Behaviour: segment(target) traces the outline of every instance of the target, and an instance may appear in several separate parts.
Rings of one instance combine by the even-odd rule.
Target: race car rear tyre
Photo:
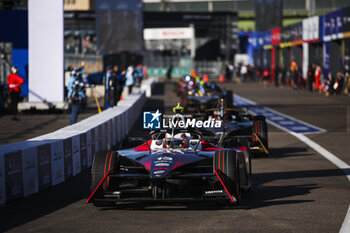
[[[227,106],[228,108],[232,108],[234,105],[234,101],[233,92],[234,91],[231,90],[227,91],[225,96],[225,100],[227,104]]]
[[[93,192],[97,187],[100,183],[101,181],[109,170],[114,169],[117,161],[118,154],[114,151],[98,151],[95,155],[93,160],[92,169],[91,174],[92,172],[91,192]],[[97,190],[94,196],[94,199],[102,199],[103,197],[103,192],[108,190],[109,184],[109,177],[107,177]],[[91,200],[94,205],[94,206],[101,207],[105,207],[114,206],[115,204],[114,202],[104,201],[99,201]]]
[[[269,149],[268,144],[268,130],[266,121],[265,116],[259,115],[253,119],[253,127],[252,129],[255,134],[259,137],[259,139],[262,143],[268,152]],[[253,136],[252,141],[253,145],[254,145],[259,143],[257,138]]]
[[[239,205],[240,200],[241,196],[240,181],[240,176],[238,156],[234,150],[224,150],[215,152],[214,161],[214,168],[223,183],[224,188],[227,193],[234,201],[231,200],[230,204]]]

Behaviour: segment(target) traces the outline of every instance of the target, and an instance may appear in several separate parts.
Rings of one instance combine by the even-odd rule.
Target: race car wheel
[[[228,107],[230,108],[234,106],[234,101],[233,92],[234,91],[230,90],[226,92],[225,100],[227,104],[227,108]]]
[[[114,169],[117,163],[118,158],[118,154],[114,151],[99,151],[95,154],[92,166],[92,177],[91,192],[93,192],[97,187],[108,171]],[[97,190],[94,197],[97,199],[102,199],[103,197],[103,192],[108,190],[110,178],[108,177],[107,177]],[[114,206],[115,204],[114,202],[104,201],[98,201],[92,200],[93,204],[98,207],[103,207]]]
[[[249,159],[249,170],[247,171],[240,170],[241,173],[240,174],[244,176],[244,173],[248,174],[246,179],[247,179],[249,184],[248,184],[247,188],[242,189],[243,192],[249,192],[252,186],[252,172],[251,159],[250,142],[248,139],[244,138],[239,138],[235,139],[235,147],[241,147],[243,146],[247,148],[247,151]]]
[[[240,180],[240,176],[238,156],[234,150],[223,150],[215,152],[214,163],[214,167],[219,177],[223,183],[224,189],[228,191],[228,195],[230,196],[231,204],[238,205],[240,201],[241,195]],[[233,203],[232,198],[234,201]]]
[[[265,148],[268,153],[269,148],[268,147],[268,130],[266,120],[264,116],[260,115],[257,116],[253,118],[253,126],[252,130],[253,130],[252,144],[255,145],[259,145],[260,143],[261,142]]]

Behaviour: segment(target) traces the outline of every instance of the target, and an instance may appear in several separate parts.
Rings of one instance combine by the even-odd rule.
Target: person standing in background
[[[140,65],[139,63],[135,69],[135,72],[134,72],[136,76],[137,82],[138,87],[141,87],[141,83],[143,79],[143,71],[141,63]]]
[[[308,85],[309,91],[312,92],[313,90],[313,88],[315,80],[315,68],[314,64],[309,64],[308,69],[307,75]]]
[[[71,76],[69,80],[68,87],[68,98],[71,105],[70,125],[75,124],[77,121],[78,114],[81,110],[81,106],[85,99],[86,99],[85,90],[84,92],[85,85],[82,80],[81,75],[78,73],[83,71],[82,70],[78,68],[79,69],[75,69],[71,72]]]
[[[126,80],[125,76],[126,72],[124,69],[117,77],[118,83],[118,87],[116,99],[118,99],[115,101],[119,102],[121,98],[124,88]]]
[[[17,110],[20,94],[21,90],[21,86],[24,82],[23,78],[22,78],[17,74],[18,72],[18,68],[16,67],[12,67],[11,70],[12,73],[7,77],[8,81],[8,86],[10,94],[10,99],[11,103],[10,104],[10,108],[11,114],[13,114],[12,120],[19,120],[18,115],[17,117],[18,110],[18,108]]]
[[[131,65],[127,68],[126,75],[126,85],[128,88],[128,92],[129,94],[132,93],[132,89],[134,85],[134,79],[133,75],[134,71],[133,65]]]
[[[110,84],[110,80],[111,82],[110,77],[111,79],[112,75],[113,70],[111,66],[107,66],[106,69],[106,73],[104,78],[105,86],[105,108],[107,109],[111,107],[110,104],[109,98]]]
[[[315,68],[315,76],[314,74],[315,80],[315,89],[318,91],[320,91],[321,87],[321,67],[316,64],[314,64]]]

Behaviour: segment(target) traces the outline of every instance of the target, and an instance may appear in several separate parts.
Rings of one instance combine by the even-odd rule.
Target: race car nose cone
[[[151,177],[154,178],[162,178],[166,177],[168,173],[172,170],[172,168],[176,162],[174,157],[167,153],[162,153],[164,154],[160,154],[153,159],[151,169]]]

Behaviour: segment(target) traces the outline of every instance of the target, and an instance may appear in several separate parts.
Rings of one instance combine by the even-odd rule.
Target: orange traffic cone
[[[203,80],[206,84],[208,81],[208,76],[205,72],[203,75]]]
[[[219,78],[219,82],[224,82],[224,78],[222,74],[220,74]]]

